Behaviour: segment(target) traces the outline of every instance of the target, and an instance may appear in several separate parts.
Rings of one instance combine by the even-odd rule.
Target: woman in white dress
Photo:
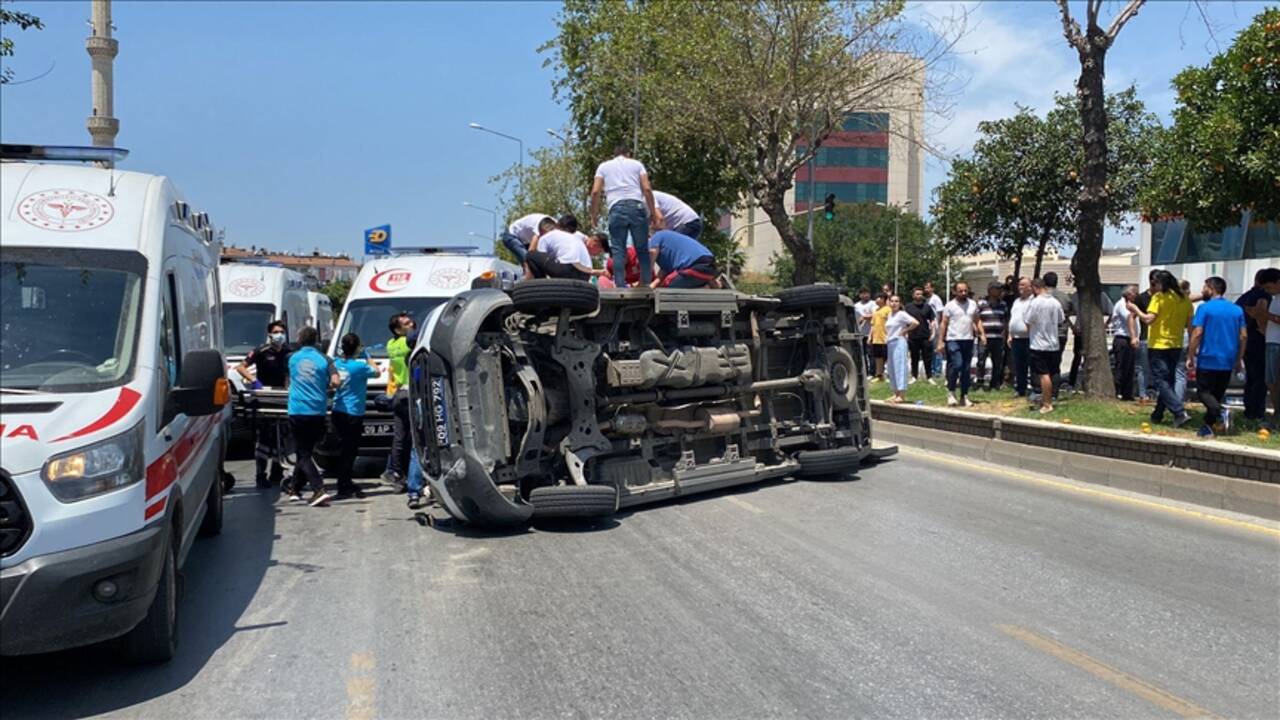
[[[909,380],[909,359],[908,336],[920,323],[903,309],[901,299],[898,295],[894,295],[889,299],[890,315],[886,322],[887,353],[887,362],[888,374],[893,395],[888,402],[897,404],[905,401],[905,394]]]

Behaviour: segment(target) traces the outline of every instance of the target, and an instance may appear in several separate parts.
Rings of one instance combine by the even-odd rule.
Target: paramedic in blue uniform
[[[327,505],[332,496],[325,491],[323,478],[312,457],[315,446],[324,436],[327,430],[328,390],[341,386],[340,378],[332,361],[315,347],[318,340],[318,330],[305,326],[298,334],[298,347],[289,358],[289,380],[288,413],[295,444],[297,462],[288,493],[291,502],[301,502],[301,483],[305,481],[312,492],[307,503],[313,507]]]
[[[331,417],[332,423],[340,441],[340,454],[336,470],[338,499],[363,498],[364,494],[352,479],[353,468],[363,431],[367,397],[367,383],[369,379],[378,377],[381,371],[362,347],[360,338],[355,333],[349,333],[340,339],[341,355],[333,360],[341,382],[335,393]]]

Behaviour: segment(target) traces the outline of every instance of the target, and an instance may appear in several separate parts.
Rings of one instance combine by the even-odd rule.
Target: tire
[[[803,451],[797,454],[797,459],[801,465],[800,469],[796,474],[800,477],[846,476],[854,474],[860,465],[863,454],[859,449],[851,447],[843,447],[834,449]]]
[[[166,662],[174,656],[178,639],[177,608],[179,587],[174,544],[172,537],[166,545],[163,569],[154,598],[144,619],[122,638],[124,655],[132,662],[146,664]]]
[[[212,537],[220,534],[223,526],[224,504],[224,488],[225,482],[221,480],[212,483],[206,498],[206,510],[197,534],[201,537]]]
[[[586,486],[557,486],[536,488],[530,494],[529,500],[533,507],[533,519],[554,518],[582,518],[611,516],[617,512],[618,504],[618,491],[614,486],[588,485]]]
[[[827,284],[815,284],[788,288],[777,292],[777,297],[780,301],[779,309],[785,311],[796,310],[819,307],[829,307],[839,304],[839,290],[836,286]]]
[[[516,283],[510,292],[514,307],[521,312],[533,314],[566,309],[574,313],[594,313],[599,307],[599,290],[587,281],[564,279],[531,279]]]

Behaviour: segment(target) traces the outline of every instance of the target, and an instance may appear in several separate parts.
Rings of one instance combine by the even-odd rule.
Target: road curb
[[[877,440],[972,459],[982,460],[1005,467],[1045,474],[1272,519],[1280,521],[1280,484],[1233,478],[1191,470],[1023,444],[1003,439],[873,419],[873,434]]]

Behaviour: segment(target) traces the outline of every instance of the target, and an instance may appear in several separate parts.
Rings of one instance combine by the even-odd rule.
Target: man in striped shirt
[[[981,349],[977,363],[978,385],[981,386],[982,374],[989,358],[991,365],[991,372],[987,387],[991,391],[998,390],[1003,384],[1005,368],[1005,356],[1008,307],[1003,298],[1003,285],[993,281],[988,288],[988,296],[978,302],[979,316],[986,340]]]

